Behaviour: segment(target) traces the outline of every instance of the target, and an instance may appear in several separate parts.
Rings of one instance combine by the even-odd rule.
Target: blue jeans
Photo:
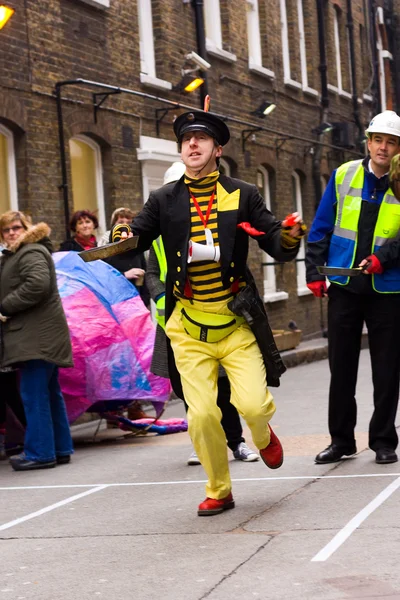
[[[58,456],[69,455],[73,453],[73,445],[64,401],[58,379],[58,366],[43,360],[30,360],[24,362],[20,371],[20,391],[25,411],[27,424],[25,436],[24,451],[27,459],[42,462],[54,460]]]

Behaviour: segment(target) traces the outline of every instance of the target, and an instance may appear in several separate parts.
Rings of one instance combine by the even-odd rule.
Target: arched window
[[[102,166],[101,155],[101,151],[99,145],[91,139],[83,135],[77,135],[70,139],[69,143],[71,166],[73,205],[74,211],[87,209],[95,213],[99,221],[99,230],[97,235],[103,234],[106,230]]]
[[[277,290],[274,260],[267,253],[263,252],[263,264],[264,286],[264,302],[273,302],[288,299],[288,293],[286,292]],[[269,171],[264,167],[259,165],[257,173],[257,188],[264,199],[268,210],[272,211],[271,184]]]
[[[296,267],[297,277],[297,292],[298,296],[307,295],[311,293],[306,284],[305,252],[305,248],[304,239],[301,239],[300,248],[297,257]],[[297,212],[303,217],[302,198],[302,189],[300,176],[296,171],[292,171],[292,192],[293,210]]]
[[[0,214],[1,214],[9,210],[18,210],[17,182],[14,146],[14,140],[12,132],[4,126],[0,124]]]
[[[222,158],[220,158],[220,164],[219,169],[220,173],[225,175],[229,177],[231,176],[231,168],[229,162]]]

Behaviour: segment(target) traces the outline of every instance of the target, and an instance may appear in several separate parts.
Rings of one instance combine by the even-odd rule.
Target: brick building
[[[399,31],[400,1],[328,0],[44,0],[6,0],[16,13],[0,32],[0,212],[16,207],[50,223],[56,243],[66,237],[66,216],[79,208],[96,209],[103,231],[114,208],[125,204],[139,210],[150,191],[161,185],[164,171],[178,156],[171,125],[175,116],[186,107],[201,107],[206,91],[211,95],[211,110],[226,117],[233,137],[225,149],[222,165],[225,172],[256,184],[275,214],[281,218],[296,208],[310,224],[316,204],[333,168],[363,152],[362,133],[371,115],[385,108],[400,109],[399,54],[395,46]],[[320,326],[319,305],[306,289],[302,248],[297,264],[275,265],[252,244],[251,266],[263,295],[274,327],[283,328],[293,318],[306,335],[317,332]],[[198,67],[206,83],[190,95],[179,90],[183,71],[194,74],[198,64],[186,56],[193,51],[202,55],[212,68]],[[263,103],[276,103],[276,109],[268,115],[258,116]],[[330,133],[318,126],[324,123],[336,124]],[[320,54],[321,44],[326,50],[326,64]],[[113,86],[90,85],[89,81]],[[60,153],[60,133],[64,142]]]

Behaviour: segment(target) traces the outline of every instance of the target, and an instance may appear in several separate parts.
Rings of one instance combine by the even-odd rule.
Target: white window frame
[[[258,0],[246,0],[247,12],[247,28],[248,44],[249,66],[249,70],[265,76],[271,79],[275,79],[275,74],[272,70],[268,69],[262,65],[262,54],[259,15],[258,4]]]
[[[222,38],[221,15],[220,4],[220,0],[204,0],[204,15],[206,34],[206,49],[208,53],[219,58],[227,62],[232,63],[237,61],[236,55],[223,49]]]
[[[313,293],[307,288],[306,281],[305,252],[305,245],[304,238],[301,238],[299,251],[297,256],[298,262],[296,262],[297,288],[297,296],[303,296]],[[299,174],[296,171],[292,171],[292,178],[294,182],[296,204],[296,210],[301,216],[303,211],[302,206],[302,200],[301,179]]]
[[[94,7],[102,9],[106,9],[110,7],[110,0],[80,0],[83,2]]]
[[[9,188],[10,210],[18,211],[18,197],[17,180],[16,163],[14,141],[14,136],[11,130],[0,124],[0,133],[5,136],[7,142],[8,182]]]
[[[102,158],[100,146],[91,138],[83,134],[77,134],[70,138],[72,140],[77,140],[87,145],[94,151],[95,159],[95,174],[96,192],[98,211],[99,232],[95,236],[100,237],[107,231],[107,226],[105,213],[104,192]]]
[[[298,19],[299,41],[300,62],[301,72],[301,82],[292,79],[291,74],[289,44],[287,16],[286,0],[280,0],[281,20],[282,49],[284,72],[284,84],[295,89],[302,89],[304,93],[314,96],[318,96],[318,91],[308,85],[307,63],[304,26],[303,5],[301,0],[297,0],[297,11]]]
[[[265,303],[270,303],[285,300],[289,297],[288,293],[284,291],[277,291],[276,286],[276,280],[275,265],[271,264],[272,265],[263,265],[263,270],[264,282],[263,280],[264,294],[263,299]],[[257,171],[262,174],[264,183],[262,193],[267,209],[271,211],[270,179],[268,170],[259,164]],[[267,253],[263,252],[262,253],[263,262],[270,262],[274,260]]]
[[[386,84],[384,59],[386,58],[393,59],[392,55],[386,50],[383,47],[383,42],[382,37],[381,30],[380,26],[384,25],[384,13],[382,7],[377,7],[377,20],[378,24],[377,31],[377,39],[376,44],[378,52],[379,79],[380,85],[380,90],[381,110],[384,111],[387,109]]]
[[[172,90],[172,83],[161,79],[156,76],[156,70],[154,44],[152,11],[151,0],[138,0],[137,6],[138,10],[139,32],[140,58],[140,80],[142,84],[154,88],[168,90]]]
[[[333,20],[334,34],[335,56],[337,76],[337,85],[333,85],[329,83],[327,86],[329,90],[343,97],[351,99],[352,97],[351,93],[343,89],[342,81],[341,64],[340,39],[340,35],[338,15],[338,9],[334,8],[334,16]]]
[[[173,163],[181,159],[176,142],[148,136],[140,136],[140,148],[137,148],[137,156],[142,168],[142,178],[143,200],[144,204],[147,200],[152,190],[157,189],[163,185],[163,177],[166,170]]]

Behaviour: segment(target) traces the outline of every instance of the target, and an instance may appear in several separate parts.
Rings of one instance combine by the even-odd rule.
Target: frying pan
[[[362,267],[350,268],[331,267],[325,266],[318,266],[317,269],[320,274],[324,275],[328,275],[335,276],[333,275],[342,276],[356,276],[362,274]]]
[[[139,236],[134,236],[121,241],[104,245],[99,247],[84,251],[78,253],[81,258],[86,262],[90,262],[96,260],[107,258],[136,248],[139,240]]]

